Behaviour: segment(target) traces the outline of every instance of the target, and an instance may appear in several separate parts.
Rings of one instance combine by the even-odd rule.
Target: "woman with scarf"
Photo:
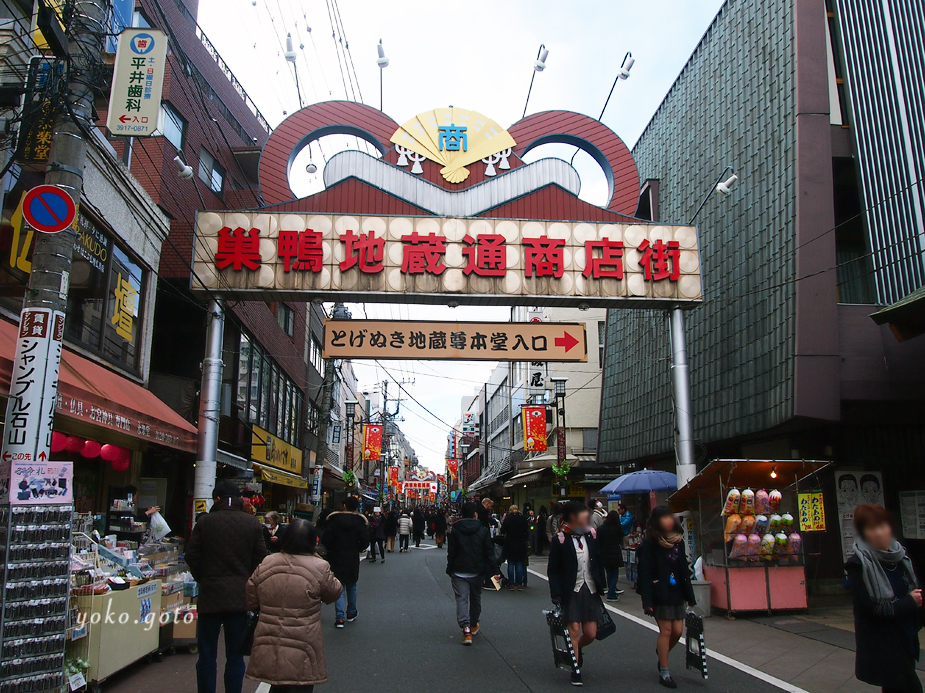
[[[846,563],[848,583],[853,596],[856,642],[856,675],[859,680],[882,688],[884,693],[899,692],[914,693],[923,691],[915,666],[919,658],[918,632],[923,601],[922,593],[910,559],[902,546],[894,537],[890,515],[881,505],[859,505],[853,513],[856,538],[853,555]]]
[[[678,642],[682,634],[686,615],[685,602],[692,607],[696,602],[691,583],[691,570],[684,543],[682,529],[677,518],[667,506],[659,506],[653,510],[649,520],[646,538],[639,547],[638,558],[637,588],[641,595],[645,613],[655,618],[659,629],[656,651],[658,655],[659,682],[667,688],[678,688],[670,674],[668,664],[670,652]]]
[[[595,641],[602,607],[601,596],[607,588],[595,532],[590,526],[589,509],[582,502],[570,501],[562,505],[562,525],[560,530],[552,539],[547,570],[547,574],[552,602],[561,608],[578,661],[578,669],[571,674],[571,685],[582,686],[583,648]]]

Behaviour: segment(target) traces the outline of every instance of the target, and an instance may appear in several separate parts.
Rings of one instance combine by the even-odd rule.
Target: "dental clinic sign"
[[[526,221],[509,219],[275,214],[256,212],[203,212],[197,218],[193,290],[205,288],[215,294],[267,300],[328,300],[493,305],[651,306],[655,303],[683,304],[703,300],[696,228],[685,226]]]
[[[138,29],[126,29],[119,35],[107,122],[111,134],[136,137],[144,137],[158,134],[158,125],[167,52],[167,38],[163,32],[150,28]]]

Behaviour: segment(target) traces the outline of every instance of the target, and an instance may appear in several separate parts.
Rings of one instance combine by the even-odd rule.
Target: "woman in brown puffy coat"
[[[342,585],[334,576],[328,563],[314,554],[318,536],[313,525],[305,520],[293,520],[285,534],[280,553],[270,555],[261,563],[249,580],[247,586],[248,608],[261,612],[246,673],[248,678],[271,684],[270,693],[310,693],[315,685],[326,683],[327,679],[321,620],[322,603],[332,604],[342,592]]]

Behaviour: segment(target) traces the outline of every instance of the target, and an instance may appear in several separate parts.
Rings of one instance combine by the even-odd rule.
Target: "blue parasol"
[[[599,491],[603,494],[643,494],[651,491],[664,492],[677,490],[677,478],[675,474],[662,471],[645,469],[627,474],[617,478]]]

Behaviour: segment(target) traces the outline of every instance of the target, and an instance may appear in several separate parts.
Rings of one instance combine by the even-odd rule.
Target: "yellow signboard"
[[[798,494],[798,507],[800,527],[801,532],[816,531],[825,531],[826,527],[823,492],[815,492],[813,493],[802,493]]]
[[[304,489],[308,488],[308,480],[301,477],[297,477],[286,474],[278,473],[265,468],[261,468],[260,473],[263,481],[292,487]]]
[[[254,425],[252,429],[252,445],[251,456],[256,462],[289,472],[298,476],[302,475],[303,460],[302,451],[258,426]]]

